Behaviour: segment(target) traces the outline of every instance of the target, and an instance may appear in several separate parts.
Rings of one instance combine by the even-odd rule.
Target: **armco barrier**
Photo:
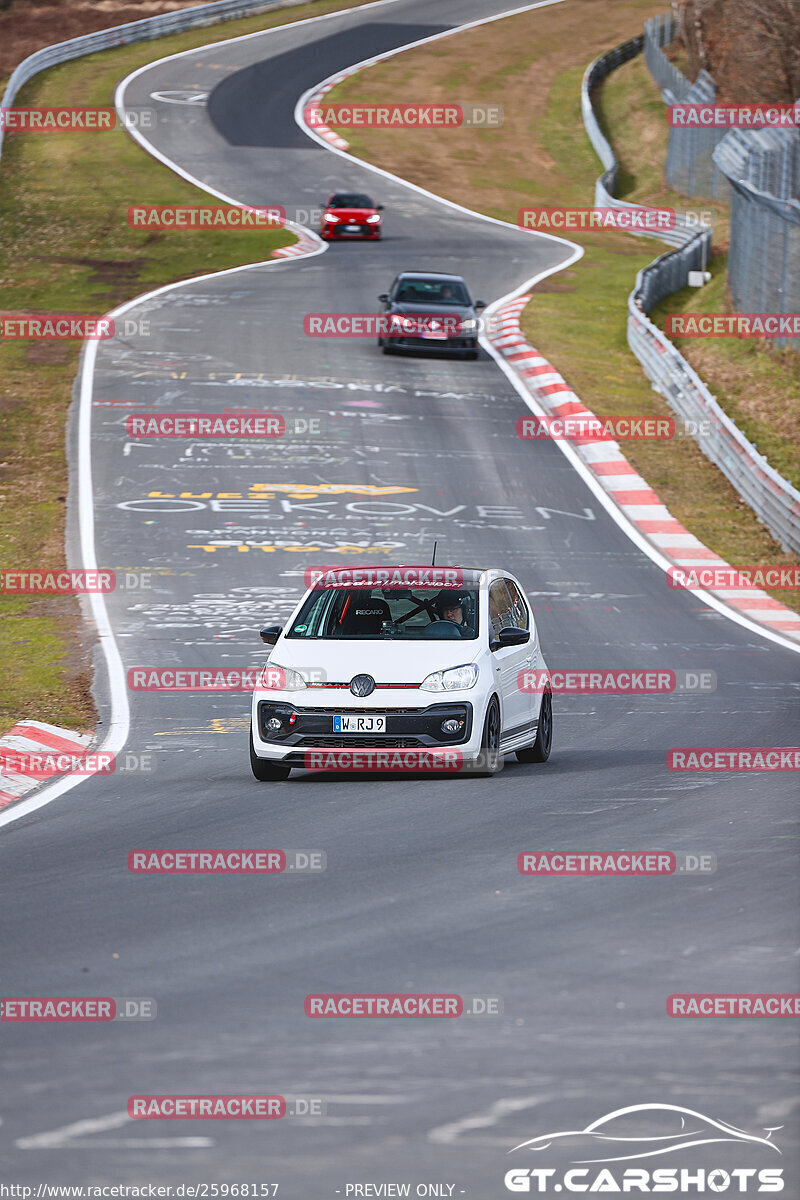
[[[299,5],[314,0],[217,0],[209,4],[156,15],[81,36],[48,46],[27,57],[15,68],[8,81],[0,106],[10,107],[22,86],[40,72],[52,66],[99,51],[214,24],[226,20]],[[0,156],[2,153],[3,131],[0,127]]]
[[[700,449],[721,471],[784,549],[800,554],[800,493],[773,469],[724,412],[713,395],[669,339],[646,315],[662,299],[687,285],[689,271],[704,271],[711,250],[711,229],[707,226],[689,225],[679,217],[675,229],[659,232],[636,231],[639,236],[653,236],[676,242],[676,248],[662,255],[637,274],[635,289],[628,298],[627,342],[654,386],[676,413],[687,420]],[[600,129],[591,101],[591,90],[615,68],[642,52],[644,38],[636,38],[599,57],[587,68],[582,81],[582,108],[585,128],[605,171],[596,183],[595,202],[599,206],[638,207],[614,198],[618,167],[612,148]]]

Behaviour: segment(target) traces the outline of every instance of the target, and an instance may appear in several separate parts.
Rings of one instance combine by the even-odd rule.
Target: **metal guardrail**
[[[22,86],[40,72],[52,66],[96,52],[206,26],[238,17],[254,15],[271,10],[299,5],[310,0],[217,0],[208,4],[156,15],[81,36],[48,46],[30,55],[19,63],[11,75],[0,103],[0,107],[11,107]],[[0,152],[1,156],[4,132],[0,126]]]
[[[613,70],[642,53],[644,38],[639,36],[614,48],[593,61],[585,71],[582,82],[581,99],[584,124],[591,142],[605,169],[595,186],[595,205],[603,207],[638,210],[644,206],[615,198],[618,175],[618,164],[611,147],[600,126],[592,104],[591,93]],[[661,240],[677,246],[684,246],[689,239],[699,236],[706,227],[700,228],[695,222],[689,223],[683,214],[677,213],[675,228],[660,230],[656,236]],[[632,230],[639,236],[655,236],[651,230]],[[710,229],[708,233],[710,247]]]
[[[634,290],[628,297],[627,339],[629,345],[653,385],[677,415],[683,418],[701,450],[722,472],[783,548],[800,554],[800,492],[774,470],[725,413],[701,379],[666,336],[647,316],[656,303],[688,284],[688,271],[703,271],[710,255],[712,230],[707,226],[690,225],[683,219],[671,233],[678,245],[638,273]],[[620,207],[626,204],[614,197],[618,166],[612,148],[599,126],[591,101],[591,89],[619,65],[637,55],[643,49],[644,39],[637,37],[593,61],[584,74],[582,85],[582,110],[587,133],[605,170],[596,183],[595,204]],[[656,236],[665,241],[665,232],[636,231],[639,236]],[[794,260],[796,278],[800,277],[800,261]],[[800,254],[800,243],[794,249]]]

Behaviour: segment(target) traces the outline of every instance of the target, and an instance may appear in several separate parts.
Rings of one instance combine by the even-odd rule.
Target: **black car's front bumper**
[[[477,349],[477,338],[473,336],[439,339],[432,339],[410,336],[387,336],[384,340],[384,344],[399,349],[407,349],[417,351],[473,351]]]

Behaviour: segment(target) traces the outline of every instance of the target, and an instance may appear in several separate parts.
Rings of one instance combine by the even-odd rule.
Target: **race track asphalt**
[[[223,274],[159,294],[133,310],[150,328],[100,347],[93,390],[92,464],[98,562],[119,569],[153,571],[152,589],[109,596],[109,611],[124,666],[251,666],[264,660],[258,626],[287,616],[301,591],[305,566],[356,558],[359,563],[427,562],[435,538],[439,563],[506,567],[526,584],[549,666],[680,667],[717,672],[713,694],[557,697],[553,757],[544,767],[510,762],[495,779],[360,778],[294,773],[287,783],[259,786],[249,774],[247,693],[131,693],[130,754],[152,754],[155,769],[94,778],[1,830],[0,859],[4,876],[2,992],[7,996],[76,995],[155,997],[159,1016],[149,1024],[3,1024],[6,1073],[0,1110],[0,1168],[15,1182],[278,1182],[285,1200],[321,1200],[357,1181],[451,1182],[455,1196],[500,1197],[511,1146],[549,1130],[578,1128],[615,1108],[650,1101],[685,1105],[753,1132],[776,1124],[787,1175],[799,1165],[791,1124],[797,1044],[790,1020],[671,1020],[664,1009],[670,993],[797,991],[796,776],[676,774],[666,770],[666,751],[675,746],[788,746],[797,743],[798,656],[677,591],[614,522],[553,443],[518,441],[514,426],[526,407],[493,360],[382,356],[371,340],[305,337],[307,312],[370,312],[399,269],[457,271],[489,303],[568,257],[571,248],[459,212],[314,144],[294,122],[295,102],[314,83],[362,58],[508,8],[488,0],[402,0],[157,61],[126,87],[125,106],[157,106],[156,149],[210,187],[251,205],[282,204],[292,217],[338,188],[370,191],[386,208],[382,243],[332,245],[323,255]],[[256,443],[130,442],[123,419],[134,410],[218,412],[249,407],[320,420],[322,433]],[[717,874],[697,878],[529,879],[516,872],[521,849],[680,849],[717,855]],[[130,875],[125,860],[133,847],[262,847],[324,849],[328,870],[313,877]],[[130,1094],[240,1092],[327,1097],[321,1120],[122,1122]],[[457,1020],[311,1021],[303,1013],[308,992],[440,992],[503,997],[503,1016]],[[162,104],[153,91],[206,90],[208,105]],[[737,1166],[774,1166],[762,1147],[738,1153]],[[719,1166],[721,1150],[694,1150],[690,1165]],[[100,670],[97,693],[104,722],[110,713]],[[361,485],[404,491],[360,495]]]

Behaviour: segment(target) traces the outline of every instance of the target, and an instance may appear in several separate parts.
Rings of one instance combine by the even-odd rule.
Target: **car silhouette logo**
[[[371,675],[365,674],[358,674],[350,682],[350,691],[354,696],[363,698],[371,694],[375,689],[375,681]]]

